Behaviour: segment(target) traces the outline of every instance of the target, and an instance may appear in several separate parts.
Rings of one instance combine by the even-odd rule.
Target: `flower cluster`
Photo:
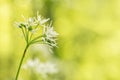
[[[25,40],[27,43],[28,44],[30,45],[31,44],[37,43],[46,44],[52,47],[55,47],[56,45],[56,38],[58,35],[59,34],[55,31],[54,30],[51,22],[50,24],[49,21],[51,19],[47,18],[49,19],[45,19],[39,15],[35,16],[37,17],[30,18],[26,20],[24,21],[26,22],[21,22],[17,23],[17,26],[21,29],[24,36]],[[35,33],[39,34],[37,35],[37,37]]]
[[[20,62],[16,75],[15,80],[18,80],[19,73],[21,68],[21,66],[23,62],[23,60],[25,56],[26,52],[30,45],[38,43],[44,45],[42,44],[46,44],[45,47],[46,45],[48,49],[49,48],[52,52],[51,48],[55,47],[57,46],[56,42],[56,38],[58,35],[59,34],[55,31],[54,30],[52,24],[52,22],[48,21],[51,19],[47,18],[49,19],[44,19],[44,18],[37,14],[37,16],[35,17],[30,18],[26,19],[24,17],[25,21],[23,22],[19,22],[17,23],[17,27],[21,29],[22,32],[25,39],[27,45],[26,46],[24,50],[23,55],[20,61]],[[37,72],[41,74],[42,76],[46,76],[48,74],[53,74],[57,72],[57,68],[56,70],[55,65],[50,62],[44,63],[40,62],[39,59],[37,59],[33,60],[28,61],[27,65],[26,63],[26,67],[33,68],[35,72]],[[44,46],[43,48],[45,48]]]
[[[42,62],[37,58],[33,60],[28,60],[28,62],[22,67],[25,69],[29,68],[30,69],[34,71],[35,72],[36,72],[44,77],[47,77],[47,74],[56,74],[58,71],[57,67],[56,69],[56,64],[55,64],[51,62],[43,62],[45,63]]]

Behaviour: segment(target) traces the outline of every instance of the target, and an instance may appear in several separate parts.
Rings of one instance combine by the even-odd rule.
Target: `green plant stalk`
[[[18,80],[18,78],[22,64],[27,50],[29,46],[29,44],[27,44],[25,48],[21,59],[19,65],[15,79],[16,80]]]

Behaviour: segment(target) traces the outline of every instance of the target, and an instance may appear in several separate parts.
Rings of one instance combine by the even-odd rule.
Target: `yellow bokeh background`
[[[52,19],[55,30],[59,33],[58,42],[58,48],[54,48],[54,54],[52,54],[52,58],[53,58],[57,61],[58,61],[61,69],[60,73],[56,75],[55,74],[56,78],[55,80],[120,80],[120,0],[0,0],[0,80],[14,80],[20,58],[21,58],[23,50],[25,46],[25,42],[21,35],[21,34],[20,30],[16,27],[15,26],[15,22],[19,21],[23,20],[22,19],[21,15],[24,15],[26,18],[31,17],[36,15],[37,11],[46,18],[51,18],[51,21]],[[20,74],[20,76],[19,80],[23,80],[27,79],[29,80],[33,80],[32,77],[31,79],[23,69]],[[30,58],[30,54],[28,54],[25,61],[29,58]],[[48,78],[47,80],[54,80],[49,78]],[[31,53],[29,49],[28,53]],[[39,78],[35,80],[41,80]]]

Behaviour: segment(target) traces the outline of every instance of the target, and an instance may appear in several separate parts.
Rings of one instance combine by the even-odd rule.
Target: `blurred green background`
[[[46,79],[49,80],[120,80],[120,0],[0,0],[0,80],[14,80],[15,75],[17,70],[18,64],[22,55],[23,50],[25,46],[25,43],[23,38],[21,37],[21,33],[19,29],[14,26],[16,25],[14,25],[16,21],[21,21],[22,19],[21,15],[23,15],[28,18],[28,17],[35,16],[38,10],[45,18],[50,18],[53,22],[54,27],[56,31],[60,34],[58,40],[58,48],[54,48],[54,55],[53,53],[51,58],[51,56],[47,56],[47,60],[49,58],[53,60],[54,61],[58,62],[60,70],[58,74],[51,78]],[[27,72],[22,69],[20,73],[19,80],[42,80],[38,78],[32,78],[33,74],[31,75]],[[27,53],[31,53],[26,55],[25,61],[33,56],[33,52],[29,50]]]

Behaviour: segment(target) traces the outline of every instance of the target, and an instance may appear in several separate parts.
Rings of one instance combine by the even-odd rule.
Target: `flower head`
[[[55,39],[58,35],[59,34],[55,31],[54,30],[52,26],[46,25],[48,26],[44,26],[44,30],[43,31],[44,36],[42,37],[43,41],[51,46],[54,46],[52,47],[56,46],[56,39]]]
[[[49,23],[47,22],[51,19],[47,18],[49,19],[44,19],[44,18],[37,14],[37,17],[32,17],[34,18],[31,17],[27,19],[26,20],[25,22],[21,22],[17,23],[19,28],[22,30],[24,37],[28,45],[29,44],[40,43],[50,45],[51,47],[55,47],[56,45],[56,38],[58,35],[59,34],[55,31],[54,30],[51,23]],[[37,33],[38,31],[38,35],[33,34],[36,33]],[[41,31],[43,32],[40,32]]]

